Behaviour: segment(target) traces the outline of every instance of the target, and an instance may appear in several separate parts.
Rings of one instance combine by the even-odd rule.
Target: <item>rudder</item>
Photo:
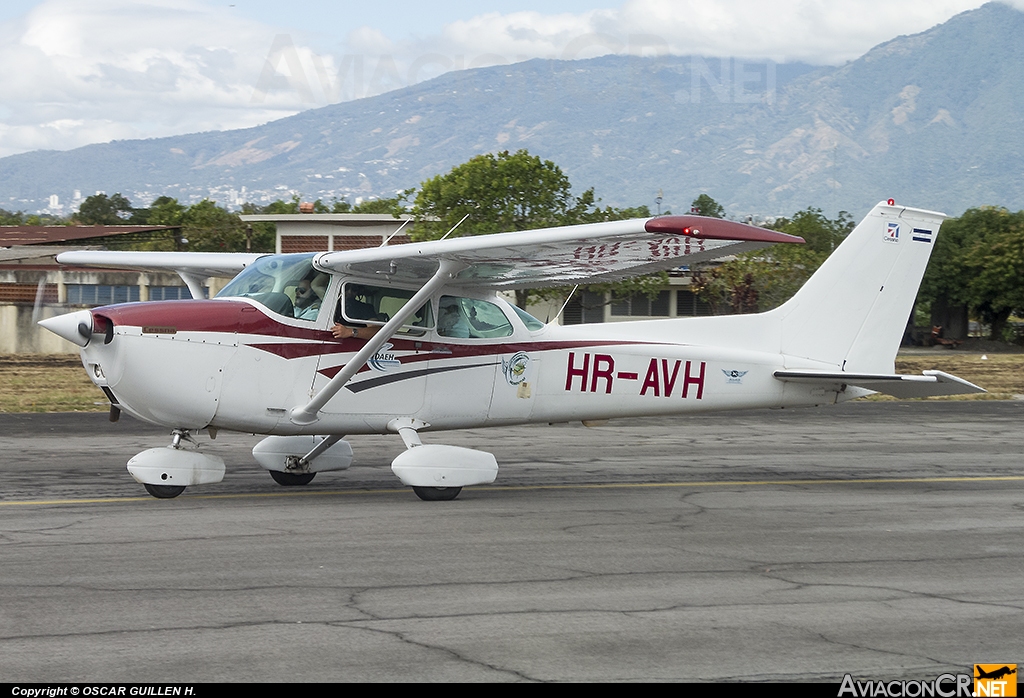
[[[944,214],[881,203],[874,208],[791,299],[774,311],[781,320],[781,351],[784,355],[824,362],[842,371],[891,373],[894,369],[894,360]]]

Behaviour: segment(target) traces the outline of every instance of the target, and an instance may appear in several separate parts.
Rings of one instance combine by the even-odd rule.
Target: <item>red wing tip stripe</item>
[[[805,243],[803,238],[742,223],[721,219],[698,216],[687,216],[665,216],[653,218],[647,221],[644,228],[647,232],[679,235],[696,238],[726,240],[777,243]]]

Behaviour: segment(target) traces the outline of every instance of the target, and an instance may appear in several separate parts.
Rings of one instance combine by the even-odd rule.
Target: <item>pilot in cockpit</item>
[[[297,319],[310,320],[315,320],[318,316],[322,301],[329,279],[327,275],[316,271],[312,271],[299,281],[295,291],[295,300],[293,306],[293,314]]]
[[[466,338],[470,337],[470,325],[458,299],[446,296],[442,297],[439,308],[438,334],[447,337]]]

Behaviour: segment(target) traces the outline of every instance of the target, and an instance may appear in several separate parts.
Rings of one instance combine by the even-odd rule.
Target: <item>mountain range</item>
[[[1024,209],[1024,12],[991,2],[917,35],[897,37],[838,67],[679,56],[638,57],[612,56],[573,61],[539,60],[449,73],[419,84],[372,97],[313,109],[253,128],[92,145],[68,151],[38,151],[0,158],[0,207],[15,210],[42,210],[53,193],[68,202],[75,192],[120,191],[138,205],[164,194],[189,202],[208,197],[221,203],[262,202],[298,194],[304,199],[363,198],[394,195],[483,152],[524,149],[560,165],[578,190],[593,186],[605,205],[655,207],[655,197],[663,191],[662,207],[682,212],[699,193],[709,193],[733,216],[787,215],[808,206],[860,215],[882,198],[959,215],[965,208],[988,204]]]

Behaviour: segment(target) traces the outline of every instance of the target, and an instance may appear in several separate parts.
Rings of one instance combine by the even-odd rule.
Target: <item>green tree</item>
[[[691,213],[703,216],[718,218],[724,218],[726,209],[707,194],[701,194],[691,202]]]
[[[118,193],[116,193],[110,197],[104,194],[97,194],[86,198],[80,206],[77,218],[83,225],[115,225],[124,223],[133,215],[134,211],[129,200]]]
[[[25,215],[23,211],[14,212],[8,211],[4,209],[0,209],[0,225],[11,226],[17,226],[24,225]]]
[[[851,231],[856,223],[846,211],[842,212],[834,219],[826,218],[820,209],[810,207],[789,218],[780,218],[770,227],[774,230],[803,237],[805,241],[804,245],[780,244],[764,249],[739,255],[734,259],[716,266],[706,266],[696,270],[693,276],[694,291],[704,300],[710,303],[716,314],[761,312],[779,306],[795,293]]]
[[[151,225],[163,225],[174,226],[181,225],[183,221],[186,208],[174,198],[165,196],[160,196],[150,205],[147,219],[147,223]]]
[[[416,189],[409,189],[392,197],[369,199],[350,207],[349,211],[353,213],[362,214],[388,214],[398,217],[404,214],[408,213],[406,206],[408,198]]]
[[[211,200],[205,199],[193,205],[183,212],[181,220],[183,237],[188,240],[187,249],[193,251],[238,252],[246,250],[246,229],[238,215],[218,206]]]
[[[631,209],[600,208],[592,187],[578,196],[573,195],[570,180],[555,163],[529,154],[525,149],[514,153],[504,152],[476,156],[444,175],[439,175],[423,182],[415,198],[412,211],[417,223],[413,236],[418,240],[441,238],[457,225],[456,236],[478,235],[611,220],[651,215],[647,207]],[[635,279],[619,284],[606,284],[592,287],[596,291],[612,290],[621,295],[639,292],[655,295],[658,286],[667,282],[663,273],[652,278]],[[538,298],[564,296],[568,289],[548,289],[541,291],[516,290],[516,304],[525,307],[531,294]],[[399,194],[397,204],[401,204],[413,191]]]
[[[254,213],[277,214],[298,214],[299,210],[300,196],[294,195],[290,201],[286,202],[279,199],[261,208],[257,207],[254,208]]]
[[[423,182],[415,199],[412,211],[418,223],[414,234],[417,239],[435,239],[444,235],[465,217],[457,232],[459,236],[486,234],[562,225],[579,222],[595,203],[593,190],[588,190],[580,197],[573,196],[569,179],[555,163],[530,155],[525,149],[512,154],[506,151],[495,154],[478,155],[444,175],[440,175]]]
[[[9,226],[65,226],[71,224],[68,220],[51,214],[27,214],[22,211],[12,212],[4,209],[0,209],[0,225]]]
[[[930,304],[935,325],[951,307],[965,306],[971,315],[990,325],[990,339],[1002,340],[1008,319],[1013,313],[1024,313],[1024,210],[1013,213],[998,207],[970,208],[958,218],[951,218],[943,221],[919,295],[919,302]]]

